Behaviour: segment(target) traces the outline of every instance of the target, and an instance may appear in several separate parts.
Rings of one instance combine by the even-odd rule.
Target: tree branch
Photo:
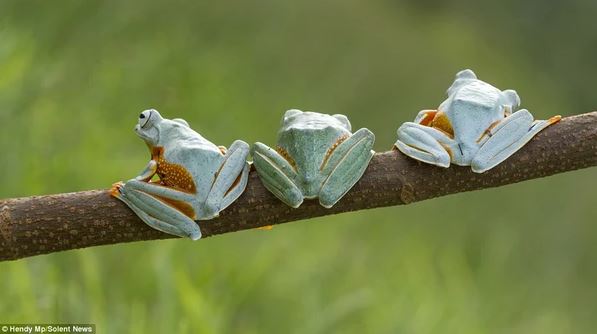
[[[445,169],[421,163],[407,157],[395,150],[376,154],[363,177],[347,195],[331,209],[322,208],[317,201],[307,201],[298,209],[289,208],[279,201],[264,188],[254,170],[250,172],[249,182],[245,193],[216,219],[199,223],[204,237],[309,218],[351,211],[410,203],[455,193],[499,186],[597,165],[597,111],[562,119],[559,123],[545,129],[517,153],[495,168],[483,174],[475,174],[467,167],[454,166]],[[131,210],[115,198],[110,197],[107,190],[94,190],[82,192],[1,200],[0,205],[0,261],[13,260],[35,255],[86,247],[135,241],[169,238],[173,237],[152,229],[135,216]]]

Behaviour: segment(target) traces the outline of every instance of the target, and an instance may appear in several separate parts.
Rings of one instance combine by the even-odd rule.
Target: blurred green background
[[[516,88],[524,105],[538,118],[587,112],[596,108],[595,81],[597,74],[597,2],[579,0],[558,2],[509,0],[482,4],[474,0],[448,1],[275,1],[74,1],[1,1],[0,6],[0,170],[0,198],[107,188],[112,182],[134,176],[145,166],[149,152],[132,131],[139,111],[153,106],[168,118],[183,117],[198,131],[217,144],[228,145],[236,138],[273,144],[283,110],[294,108],[349,115],[355,129],[367,126],[377,135],[376,151],[390,149],[398,126],[422,109],[438,106],[457,71],[470,66],[482,78],[503,89]],[[0,322],[87,322],[97,324],[98,333],[587,333],[597,327],[597,169],[588,169],[500,188],[449,196],[407,206],[363,211],[279,226],[270,231],[246,231],[194,242],[179,240],[153,241],[65,252],[0,264]]]

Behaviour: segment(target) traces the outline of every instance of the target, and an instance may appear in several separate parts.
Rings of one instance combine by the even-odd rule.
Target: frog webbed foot
[[[116,197],[129,206],[141,220],[151,227],[166,233],[189,238],[196,240],[201,238],[201,232],[199,227],[192,218],[193,212],[192,206],[181,199],[188,194],[176,194],[177,191],[162,186],[151,184],[136,180],[131,180],[126,183],[115,186],[115,191],[119,192]],[[153,194],[140,189],[145,189],[156,190]],[[165,196],[165,194],[175,194],[174,198],[169,196]],[[161,193],[159,196],[155,192]]]
[[[265,187],[279,199],[286,204],[294,208],[299,207],[302,203],[304,198],[302,192],[297,186],[295,182],[297,175],[296,171],[292,165],[286,159],[273,149],[262,143],[258,142],[253,145],[251,150],[254,164],[258,172],[260,178]]]
[[[481,173],[490,169],[502,162],[521,148],[533,137],[539,132],[550,125],[559,121],[561,117],[558,115],[546,120],[541,120],[533,121],[533,117],[527,109],[521,109],[504,119],[494,127],[485,131],[489,137],[483,144],[477,152],[471,162],[471,167],[474,172]]]
[[[219,212],[227,207],[239,197],[245,189],[247,184],[249,171],[249,165],[246,159],[249,152],[249,146],[245,141],[237,140],[232,143],[229,149],[221,149],[225,158],[210,190],[205,203],[204,212],[204,216],[198,218],[203,219],[208,219],[217,216]]]
[[[327,176],[322,183],[322,186],[319,193],[319,202],[323,207],[330,208],[346,194],[362,176],[366,169],[374,153],[372,149],[375,139],[374,134],[366,128],[362,128],[342,142],[330,153],[321,169],[321,174]]]

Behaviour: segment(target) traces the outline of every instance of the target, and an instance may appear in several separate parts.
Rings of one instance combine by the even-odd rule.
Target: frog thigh
[[[188,202],[192,202],[195,198],[194,194],[192,194],[174,189],[161,185],[142,181],[135,179],[131,179],[125,183],[125,186],[130,189],[139,190],[146,193],[163,197],[169,198],[175,200]]]
[[[548,126],[560,120],[560,116],[555,116],[547,120],[533,121],[533,117],[527,109],[522,109],[507,117],[496,126],[490,130],[490,138],[485,141],[472,160],[471,165],[473,171],[479,173],[485,172],[502,162],[517,151],[539,132]]]
[[[326,208],[330,208],[346,194],[362,176],[366,169],[374,153],[372,149],[375,139],[374,133],[363,127],[337,146],[330,155],[322,169],[321,174],[328,177],[323,182],[320,190],[319,197],[320,204]]]
[[[401,152],[416,160],[442,167],[449,167],[451,158],[446,148],[453,146],[453,140],[441,132],[436,129],[426,126],[411,122],[406,122],[397,130],[398,139],[395,145]],[[442,143],[447,146],[442,146]]]
[[[294,208],[299,207],[302,203],[304,198],[302,192],[295,183],[297,174],[292,165],[283,157],[274,150],[264,144],[256,142],[251,150],[254,164],[261,180],[266,188],[279,199],[286,204]]]
[[[133,210],[141,220],[151,227],[166,233],[176,235],[182,237],[187,237],[193,240],[197,240],[201,238],[201,232],[198,225],[190,218],[173,207],[153,196],[137,190],[131,189],[126,189],[125,185],[122,189],[122,197],[118,197]]]
[[[248,172],[248,164],[246,160],[249,150],[249,146],[246,142],[239,140],[235,140],[225,154],[224,159],[213,184],[210,190],[205,203],[206,214],[212,217],[218,215],[219,211],[223,210],[242,194],[247,184]]]

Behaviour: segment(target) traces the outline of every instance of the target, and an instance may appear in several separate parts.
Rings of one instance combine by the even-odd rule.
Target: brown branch
[[[299,209],[292,209],[281,203],[263,187],[256,173],[252,170],[246,192],[217,219],[199,222],[204,237],[269,225],[344,212],[380,207],[405,204],[455,193],[499,186],[597,165],[597,111],[566,118],[559,123],[544,130],[522,149],[499,166],[483,174],[472,173],[468,167],[453,166],[447,169],[440,168],[417,162],[394,150],[376,154],[362,179],[355,186],[333,209],[326,209],[318,205],[317,201],[306,201]],[[109,196],[107,190],[92,190],[83,192],[0,200],[0,260],[13,260],[35,255],[99,245],[145,240],[171,238],[171,236],[152,229],[139,220],[123,203]]]

